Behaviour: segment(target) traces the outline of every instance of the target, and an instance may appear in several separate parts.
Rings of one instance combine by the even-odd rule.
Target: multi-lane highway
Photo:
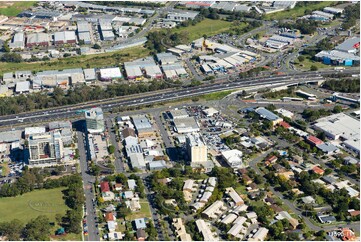
[[[75,105],[73,106],[60,107],[56,109],[36,111],[5,116],[0,117],[0,127],[13,125],[19,122],[26,123],[32,123],[46,121],[53,119],[73,118],[79,115],[76,111],[89,108],[96,106],[103,108],[105,110],[109,110],[115,107],[124,106],[124,107],[144,105],[158,103],[156,102],[168,101],[211,93],[220,91],[231,90],[255,86],[265,86],[272,87],[272,85],[278,85],[282,84],[289,85],[297,83],[313,82],[322,79],[321,75],[326,74],[334,73],[334,71],[324,71],[322,72],[304,72],[291,75],[286,75],[263,77],[240,79],[238,79],[233,82],[225,82],[178,89],[169,89],[158,92],[151,92],[137,95],[136,97],[126,97],[114,98]],[[346,70],[342,73],[359,74],[359,70]]]

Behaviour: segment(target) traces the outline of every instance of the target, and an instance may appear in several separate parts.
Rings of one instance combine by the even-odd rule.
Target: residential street
[[[87,173],[88,169],[87,160],[87,153],[85,147],[86,142],[83,136],[84,133],[78,130],[77,135],[78,139],[79,159],[81,171],[81,175],[83,180],[84,188],[84,192],[86,200],[86,221],[89,235],[85,237],[86,240],[91,241],[99,241],[100,239],[98,229],[96,226],[96,210],[92,200],[94,199],[93,187],[94,181],[95,183],[95,178]]]
[[[115,159],[114,163],[115,167],[115,173],[124,173],[125,171],[124,163],[122,161],[122,154],[119,148],[118,142],[116,140],[116,134],[112,131],[113,123],[112,125],[112,120],[109,118],[105,120],[106,127],[109,133],[109,136],[111,143],[115,148],[115,153],[114,151]]]

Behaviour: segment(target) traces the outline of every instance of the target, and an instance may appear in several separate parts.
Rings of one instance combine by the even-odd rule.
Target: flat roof
[[[122,75],[119,67],[115,67],[111,68],[106,68],[100,69],[100,74],[101,78],[122,78]]]
[[[355,44],[356,46],[359,42],[360,44],[360,37],[353,37],[351,38],[350,38],[346,40],[342,43],[336,46],[335,49],[338,50],[347,52],[353,50],[358,48],[355,48]]]

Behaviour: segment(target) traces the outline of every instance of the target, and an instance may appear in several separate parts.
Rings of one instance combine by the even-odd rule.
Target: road
[[[119,148],[119,145],[117,141],[116,140],[116,135],[112,130],[113,127],[112,120],[109,118],[105,120],[105,122],[109,135],[109,136],[111,143],[115,148],[115,153],[114,151],[115,159],[114,163],[115,167],[115,173],[124,173],[125,169],[124,164],[122,161],[122,154]]]
[[[87,240],[92,241],[99,241],[100,239],[98,229],[96,225],[96,209],[93,204],[93,200],[95,197],[93,191],[93,185],[95,181],[95,178],[87,173],[88,170],[86,150],[85,148],[86,142],[83,136],[84,133],[80,131],[77,132],[78,139],[79,159],[81,171],[81,175],[83,180],[84,188],[84,192],[86,200],[85,204],[86,208],[86,221],[88,228],[88,233]]]
[[[291,75],[284,75],[264,77],[238,79],[232,82],[219,83],[176,89],[167,89],[162,92],[150,92],[137,95],[133,98],[130,96],[94,101],[71,106],[67,106],[44,110],[38,111],[40,110],[24,113],[20,113],[16,115],[0,116],[0,126],[10,126],[19,123],[36,123],[53,119],[69,119],[80,115],[75,112],[77,111],[90,108],[96,106],[101,107],[105,111],[110,110],[114,107],[148,105],[163,101],[169,101],[196,96],[221,91],[232,90],[249,87],[254,87],[258,86],[262,87],[282,84],[289,85],[299,83],[313,82],[316,78],[320,78],[322,74],[327,74],[334,73],[334,71],[325,71],[321,72],[308,72],[298,73]],[[342,73],[358,74],[360,70],[346,70]]]

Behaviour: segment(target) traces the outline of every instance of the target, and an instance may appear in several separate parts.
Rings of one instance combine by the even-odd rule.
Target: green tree
[[[305,57],[301,55],[298,57],[298,59],[301,63],[302,62],[305,60]]]
[[[8,241],[19,241],[20,239],[21,233],[24,227],[23,223],[19,220],[18,219],[14,219],[14,220],[8,222],[4,222],[0,223],[0,234],[4,236],[6,236]]]
[[[318,69],[318,67],[314,65],[313,64],[310,68],[311,71],[317,71]]]
[[[110,154],[113,154],[115,151],[115,147],[113,145],[109,145],[111,146],[108,146],[108,150]]]
[[[23,235],[24,239],[24,240],[33,241],[46,241],[50,240],[50,227],[51,229],[49,218],[44,215],[41,215],[36,218],[31,220],[26,224]]]

